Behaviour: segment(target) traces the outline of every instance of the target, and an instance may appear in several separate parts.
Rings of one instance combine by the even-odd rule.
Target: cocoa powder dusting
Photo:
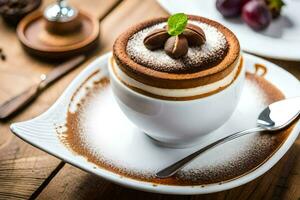
[[[150,182],[154,184],[185,185],[198,185],[203,187],[207,184],[218,183],[220,184],[240,177],[256,169],[266,161],[277,151],[287,138],[291,132],[294,125],[292,125],[285,129],[274,134],[261,133],[258,137],[262,140],[268,140],[272,141],[270,145],[261,146],[262,149],[257,149],[257,153],[249,153],[248,158],[237,158],[241,160],[235,164],[229,163],[221,169],[213,169],[210,173],[206,172],[202,174],[201,170],[193,172],[193,176],[186,176],[183,171],[173,177],[165,179],[160,179],[143,175],[144,174],[131,173],[119,167],[108,162],[104,159],[101,159],[92,152],[85,143],[82,138],[82,132],[84,129],[82,124],[83,120],[81,114],[89,102],[94,98],[95,94],[101,94],[101,92],[109,87],[109,79],[106,77],[93,83],[93,87],[89,89],[83,101],[80,101],[77,111],[73,113],[69,112],[67,116],[66,124],[67,130],[64,134],[60,134],[61,141],[75,153],[85,157],[89,162],[93,163],[99,167],[118,174],[121,176],[128,177],[139,180]],[[282,92],[272,84],[262,77],[255,74],[246,73],[246,80],[260,88],[265,98],[267,104],[283,99],[285,98]],[[260,146],[253,146],[253,148],[260,148]]]

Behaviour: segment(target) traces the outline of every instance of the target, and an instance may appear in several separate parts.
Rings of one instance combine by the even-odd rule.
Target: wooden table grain
[[[34,103],[16,117],[6,122],[0,122],[0,199],[95,199],[172,199],[187,199],[191,200],[206,199],[285,199],[300,200],[300,141],[299,137],[289,152],[269,171],[264,175],[253,181],[237,188],[222,192],[207,195],[187,196],[161,195],[137,191],[119,186],[67,164],[29,145],[12,134],[9,129],[9,123],[29,119],[40,114],[51,106],[75,76],[96,57],[110,50],[116,37],[130,25],[154,17],[168,15],[154,0],[87,0],[83,1],[77,0],[70,0],[71,3],[101,19],[101,25],[100,48],[81,66],[46,90]],[[44,62],[31,57],[24,52],[17,39],[14,29],[7,26],[0,19],[0,46],[7,58],[4,62],[0,60],[0,104],[39,80],[40,74],[50,71],[57,63]],[[269,59],[294,75],[300,80],[300,62],[294,62]],[[43,7],[51,1],[44,0]]]

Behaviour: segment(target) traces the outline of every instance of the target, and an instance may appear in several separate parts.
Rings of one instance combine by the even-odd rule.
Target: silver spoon
[[[300,113],[300,97],[295,97],[276,102],[271,104],[262,111],[259,116],[257,120],[257,127],[245,130],[231,134],[212,143],[204,147],[171,165],[156,173],[156,177],[161,178],[167,178],[177,173],[181,169],[197,157],[202,153],[221,144],[225,143],[239,137],[252,133],[260,131],[274,131],[279,130],[285,127],[290,124],[294,120],[295,120]]]

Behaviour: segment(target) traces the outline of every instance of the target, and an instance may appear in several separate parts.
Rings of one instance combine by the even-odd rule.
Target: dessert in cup
[[[202,136],[218,128],[228,120],[238,103],[244,80],[244,74],[243,61],[238,40],[232,32],[222,25],[214,21],[198,16],[187,15],[181,13],[168,17],[163,17],[145,21],[130,28],[118,37],[114,44],[113,55],[109,61],[109,68],[112,84],[113,93],[121,109],[134,124],[152,138],[169,146],[185,146],[193,143]]]

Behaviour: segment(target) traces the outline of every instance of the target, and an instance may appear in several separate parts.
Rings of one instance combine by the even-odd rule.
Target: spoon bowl
[[[291,98],[282,100],[271,104],[262,111],[258,117],[257,122],[257,126],[264,128],[267,130],[272,131],[280,130],[290,124],[300,113],[300,97],[294,97],[296,98]]]

